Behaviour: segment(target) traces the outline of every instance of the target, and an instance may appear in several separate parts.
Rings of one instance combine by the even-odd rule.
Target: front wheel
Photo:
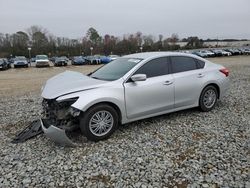
[[[200,109],[205,112],[212,110],[215,106],[217,101],[218,96],[218,92],[217,90],[214,86],[210,85],[203,89],[203,90],[200,97],[199,102]]]
[[[100,104],[93,107],[88,110],[83,116],[80,121],[80,128],[82,132],[87,138],[88,139],[92,141],[98,141],[103,140],[109,138],[116,129],[118,125],[118,115],[114,108],[108,105],[104,104]]]

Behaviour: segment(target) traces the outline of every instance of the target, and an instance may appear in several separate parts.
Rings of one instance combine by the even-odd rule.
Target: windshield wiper
[[[93,78],[98,80],[107,81],[114,81],[112,80],[104,79],[96,77],[92,76],[94,77],[90,76],[90,78]]]

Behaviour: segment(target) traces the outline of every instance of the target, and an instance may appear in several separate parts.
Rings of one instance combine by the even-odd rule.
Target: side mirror
[[[147,78],[146,74],[136,74],[132,76],[131,79],[133,82],[140,81],[145,81]]]

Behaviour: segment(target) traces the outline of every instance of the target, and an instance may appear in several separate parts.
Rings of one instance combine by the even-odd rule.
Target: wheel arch
[[[117,111],[119,123],[123,122],[122,121],[122,114],[121,110],[118,105],[112,102],[108,101],[101,101],[103,102],[98,102],[94,104],[93,104],[86,109],[83,113],[84,113],[95,106],[106,104],[104,105],[108,105],[115,109],[115,111]]]
[[[216,89],[218,93],[218,99],[220,99],[220,88],[218,84],[214,83],[210,83],[206,85],[205,85],[202,90],[200,94],[200,97],[202,93],[205,88],[209,86],[214,86]]]

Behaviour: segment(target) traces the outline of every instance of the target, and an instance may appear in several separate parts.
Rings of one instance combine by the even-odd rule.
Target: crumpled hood
[[[90,89],[97,88],[106,83],[108,82],[91,78],[81,73],[77,72],[70,71],[66,71],[64,72],[59,74],[51,78],[47,81],[45,85],[42,89],[42,97],[48,99],[53,99],[63,95],[76,92]]]

